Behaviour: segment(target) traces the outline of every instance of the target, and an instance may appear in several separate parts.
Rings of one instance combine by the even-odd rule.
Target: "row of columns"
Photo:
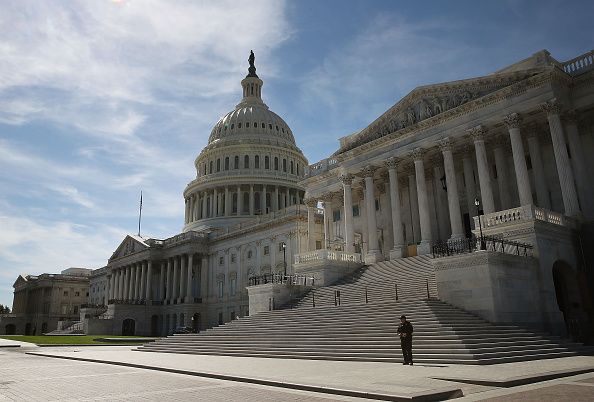
[[[169,304],[185,302],[189,303],[194,302],[193,283],[192,279],[194,262],[194,253],[172,256],[160,262],[160,270],[153,273],[153,261],[139,261],[123,267],[113,268],[109,279],[106,304],[112,299],[136,301],[145,300],[160,300]],[[201,262],[200,295],[207,295],[207,273],[208,261],[207,257],[203,257]],[[152,280],[153,274],[159,274],[157,294],[152,293]]]
[[[296,204],[301,204],[301,197],[300,190],[282,186],[270,185],[258,185],[259,189],[255,190],[255,185],[250,184],[248,191],[242,190],[242,185],[232,186],[227,186],[199,192],[191,195],[185,200],[185,223],[187,224],[202,219],[214,217],[249,215],[254,215],[258,209],[262,215],[266,212],[268,207],[272,213]],[[249,199],[248,206],[244,205],[244,194],[249,194]],[[256,196],[259,192],[259,202],[256,204]],[[267,202],[267,195],[270,195],[270,203]],[[236,201],[235,207],[233,204],[234,197]]]
[[[555,99],[540,106],[547,115],[563,200],[565,215],[576,217],[581,213],[571,165],[568,157],[560,115],[560,108]],[[485,128],[480,125],[467,131],[473,142],[479,179],[479,189],[475,189],[472,158],[467,153],[462,159],[469,211],[474,211],[474,194],[480,195],[483,212],[487,214],[495,212],[495,205],[485,142]],[[419,254],[429,253],[431,240],[431,218],[423,157],[426,151],[418,147],[409,154],[414,164],[414,177],[409,177],[409,196],[417,201],[418,219],[420,226],[420,243],[417,249]],[[511,143],[515,176],[520,205],[530,205],[534,203],[528,173],[523,142],[520,129],[521,119],[517,112],[504,117]],[[438,143],[442,155],[447,189],[447,207],[449,216],[451,239],[464,238],[464,231],[451,140],[446,137]],[[368,251],[365,260],[372,262],[382,258],[378,243],[374,188],[373,178],[377,167],[368,165],[357,174],[364,178],[365,196],[365,206],[367,213]],[[394,247],[390,254],[391,258],[401,257],[404,244],[397,170],[397,160],[393,157],[384,162],[388,171]],[[540,150],[537,136],[530,136],[528,140],[529,151],[534,171],[536,192],[539,205],[550,209],[550,205]],[[345,237],[345,252],[353,252],[352,184],[355,175],[347,173],[339,176],[343,186]],[[567,132],[571,133],[570,146],[572,161],[577,170],[585,171],[584,159],[574,118],[567,126]],[[506,182],[507,177],[504,151],[500,143],[495,146],[494,154],[500,182]],[[308,211],[309,250],[315,250],[315,241],[311,240],[315,232],[312,228],[314,200],[306,200]],[[500,187],[502,209],[512,208],[507,187]],[[586,192],[591,191],[584,173],[576,180],[584,190],[584,202],[590,195]]]

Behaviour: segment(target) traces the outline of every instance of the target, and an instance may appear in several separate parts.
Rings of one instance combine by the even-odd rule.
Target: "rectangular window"
[[[231,296],[234,296],[236,292],[236,280],[237,279],[234,278],[230,279],[230,290]]]
[[[333,222],[337,222],[341,220],[341,218],[340,209],[336,209],[334,210],[333,211]]]
[[[73,314],[74,312],[74,314],[78,314],[78,308],[79,308],[78,306],[74,306]]]
[[[322,242],[320,240],[316,240],[316,250],[322,249]]]
[[[68,296],[68,291],[64,291],[63,294],[63,296],[66,296],[64,297]]]
[[[219,265],[223,265],[224,263],[224,257],[222,256],[220,257],[219,258]]]
[[[352,210],[353,217],[358,217],[360,214],[359,206],[360,205],[357,204],[353,205]]]
[[[223,298],[224,290],[224,282],[220,281],[219,283],[218,281],[218,296],[219,298]]]
[[[269,255],[270,250],[269,247],[270,246],[264,246],[264,255]]]
[[[378,211],[380,210],[380,201],[379,199],[375,199],[375,210]]]
[[[80,292],[75,292],[75,297],[80,297]]]
[[[236,254],[232,254],[231,257],[231,262],[234,263],[236,262]]]

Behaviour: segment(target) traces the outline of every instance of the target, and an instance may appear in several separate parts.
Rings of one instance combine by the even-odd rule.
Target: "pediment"
[[[513,85],[543,72],[543,68],[529,70],[495,74],[487,76],[463,80],[417,87],[399,101],[366,128],[355,134],[341,139],[340,149],[334,154],[337,155],[348,151],[366,143],[390,134],[410,127],[422,121],[433,118],[443,113],[460,107],[465,104],[477,100],[497,91]]]
[[[19,275],[13,285],[13,288],[16,288],[23,285],[27,284],[27,280],[21,275]]]
[[[109,261],[142,251],[149,248],[148,244],[146,244],[143,238],[138,236],[127,235],[112,255]]]

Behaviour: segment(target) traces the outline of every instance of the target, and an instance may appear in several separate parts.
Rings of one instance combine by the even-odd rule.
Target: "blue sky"
[[[264,81],[263,97],[270,108],[286,120],[310,163],[329,156],[337,147],[337,139],[361,129],[416,86],[484,75],[546,48],[561,62],[594,48],[594,1],[311,1],[199,1],[141,0],[49,1],[6,0],[0,10],[0,304],[12,304],[12,284],[19,273],[57,272],[71,266],[102,267],[126,233],[136,232],[139,191],[144,192],[143,234],[162,239],[180,232],[184,219],[183,187],[196,175],[192,162],[206,143],[214,122],[238,103],[250,48],[255,51],[258,74]]]

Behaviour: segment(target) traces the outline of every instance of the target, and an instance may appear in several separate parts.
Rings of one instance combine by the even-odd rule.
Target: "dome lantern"
[[[248,69],[248,74],[241,82],[243,89],[243,96],[242,103],[263,103],[261,96],[261,89],[263,85],[263,81],[258,77],[256,73],[255,60],[255,56],[252,50],[250,56],[248,60],[250,66]]]

